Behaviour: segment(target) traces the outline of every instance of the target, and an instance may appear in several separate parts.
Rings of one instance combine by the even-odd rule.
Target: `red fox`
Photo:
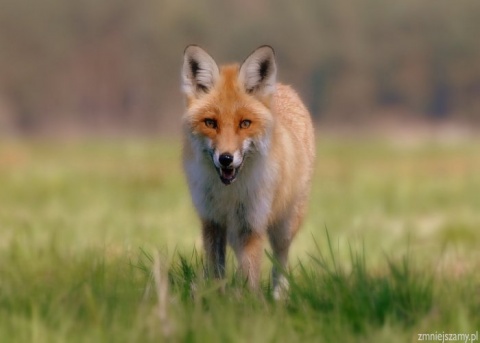
[[[276,83],[276,65],[274,51],[270,46],[260,46],[240,65],[236,64],[219,67],[209,54],[195,44],[185,48],[182,72],[182,89],[186,99],[186,109],[182,122],[184,134],[183,164],[194,205],[202,222],[203,242],[209,270],[217,278],[224,278],[226,243],[232,247],[237,259],[240,273],[247,281],[250,288],[257,289],[259,285],[261,260],[264,240],[268,236],[275,260],[279,263],[272,270],[273,293],[275,298],[281,297],[289,286],[282,272],[286,268],[290,245],[300,226],[305,213],[312,175],[315,152],[313,126],[309,113],[296,93],[288,86]]]

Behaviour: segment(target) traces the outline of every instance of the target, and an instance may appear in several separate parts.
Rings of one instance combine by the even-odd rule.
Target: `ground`
[[[318,138],[318,155],[309,213],[292,249],[289,297],[280,303],[271,300],[268,271],[271,261],[265,252],[262,294],[250,294],[234,276],[234,256],[228,256],[228,278],[223,283],[203,279],[199,222],[195,215],[181,170],[179,139],[128,139],[59,141],[37,140],[2,140],[0,144],[0,342],[132,342],[185,341],[189,342],[270,341],[417,342],[422,334],[470,334],[480,330],[480,251],[480,140],[475,138],[451,140],[425,139],[410,141],[380,138],[333,136]]]

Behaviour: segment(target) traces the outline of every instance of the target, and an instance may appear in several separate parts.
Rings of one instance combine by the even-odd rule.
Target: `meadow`
[[[261,294],[251,294],[235,276],[233,255],[229,252],[227,279],[220,281],[204,280],[199,224],[193,209],[181,169],[179,139],[98,139],[61,141],[35,140],[0,140],[0,342],[406,342],[418,342],[425,333],[431,341],[442,341],[444,334],[474,334],[480,329],[480,140],[473,137],[455,140],[319,137],[317,162],[309,211],[302,230],[295,240],[290,257],[290,293],[287,299],[276,303],[270,296],[269,271],[271,263],[266,245]]]

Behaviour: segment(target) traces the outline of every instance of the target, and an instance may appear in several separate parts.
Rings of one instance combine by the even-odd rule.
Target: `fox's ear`
[[[240,68],[239,75],[239,79],[248,93],[264,96],[272,95],[275,91],[276,77],[276,67],[274,51],[272,47],[266,45],[258,48],[244,61]]]
[[[217,65],[211,56],[201,48],[195,45],[188,45],[184,52],[184,61],[182,71],[182,91],[188,96],[192,96],[196,97],[209,92],[214,85],[219,76],[219,70]]]

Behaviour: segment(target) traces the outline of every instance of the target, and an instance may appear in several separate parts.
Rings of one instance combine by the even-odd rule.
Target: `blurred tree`
[[[276,49],[281,81],[294,84],[310,106],[315,117],[321,120],[359,123],[377,119],[392,108],[401,109],[400,113],[436,118],[453,118],[480,123],[480,46],[477,41],[480,30],[480,2],[476,0],[441,1],[425,0],[384,1],[374,0],[349,1],[305,0],[300,2],[263,0],[231,1],[209,0],[198,2],[183,0],[100,1],[84,0],[69,2],[58,0],[2,0],[0,13],[0,125],[12,125],[22,132],[65,129],[83,131],[158,132],[179,129],[178,118],[182,111],[182,99],[179,90],[179,72],[183,48],[193,42],[203,46],[220,62],[239,61],[260,44],[270,44]]]

